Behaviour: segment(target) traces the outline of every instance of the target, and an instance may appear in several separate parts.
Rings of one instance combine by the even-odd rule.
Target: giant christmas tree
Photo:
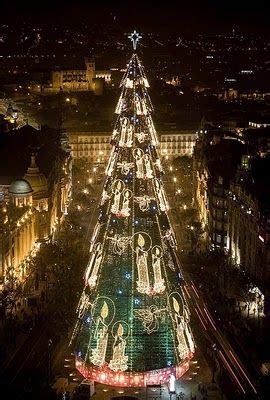
[[[94,381],[117,386],[143,386],[167,382],[172,374],[178,378],[186,372],[194,352],[194,344],[189,325],[189,313],[182,287],[183,282],[177,259],[177,244],[167,213],[169,208],[162,181],[163,170],[157,151],[158,141],[151,115],[153,109],[147,90],[149,86],[143,67],[136,53],[136,47],[139,36],[135,31],[131,36],[134,51],[120,85],[122,90],[115,112],[117,116],[112,136],[112,149],[106,172],[106,177],[100,202],[100,213],[90,244],[90,258],[85,274],[85,286],[77,310],[78,318],[74,331],[72,341],[75,351],[77,368],[85,377]]]

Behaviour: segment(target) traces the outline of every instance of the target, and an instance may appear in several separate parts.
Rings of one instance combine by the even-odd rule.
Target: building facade
[[[74,160],[83,159],[93,163],[103,163],[108,160],[112,147],[110,143],[111,141],[111,132],[71,132],[68,133],[72,156]],[[181,156],[192,156],[197,137],[197,133],[194,131],[189,130],[185,131],[162,131],[160,134],[160,138],[159,151],[162,158],[171,159]]]
[[[175,158],[179,156],[187,156],[191,157],[193,154],[194,148],[198,135],[195,130],[180,130],[178,131],[164,131],[160,132],[160,151],[161,157]]]
[[[56,150],[49,159],[46,154],[39,154],[38,150],[29,157],[29,165],[23,171],[21,160],[13,159],[13,164],[17,164],[12,176],[0,176],[0,283],[2,290],[10,280],[22,286],[27,282],[32,261],[36,254],[42,242],[54,239],[65,217],[71,194],[71,154],[60,149]],[[40,157],[45,172],[41,172],[39,164]],[[17,178],[13,179],[16,173]]]
[[[269,171],[270,165],[270,158],[268,154],[261,156],[261,152],[255,146],[251,147],[238,141],[223,138],[218,142],[200,142],[196,145],[194,158],[195,192],[201,226],[203,231],[201,248],[222,250],[227,255],[231,265],[245,272],[256,291],[265,301],[265,310],[269,310],[270,292],[268,288],[270,281],[270,207],[269,203],[270,187]]]
[[[94,92],[98,90],[98,80],[103,79],[107,83],[111,83],[111,72],[108,70],[99,70],[101,71],[95,69],[95,61],[92,59],[85,59],[85,69],[79,70],[61,70],[52,72],[52,83],[51,90],[57,92],[61,90],[64,91],[94,91]]]
[[[248,274],[263,292],[266,293],[270,280],[270,208],[268,203],[269,185],[269,181],[264,183],[262,190],[259,182],[264,180],[262,176],[258,183],[253,177],[251,186],[241,175],[231,182],[228,200],[228,231],[227,250],[233,264],[237,265]],[[264,163],[270,165],[268,160],[259,159],[258,163]],[[248,171],[251,175],[253,171]]]
[[[201,238],[203,247],[225,249],[227,244],[228,222],[228,200],[229,186],[236,173],[238,163],[240,159],[242,143],[226,137],[218,140],[212,140],[203,142],[202,138],[197,142],[194,155],[195,192],[194,196],[196,199],[201,227],[203,233]]]

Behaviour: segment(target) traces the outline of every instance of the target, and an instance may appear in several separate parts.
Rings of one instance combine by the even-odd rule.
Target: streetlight
[[[94,184],[96,181],[96,177],[95,177],[97,170],[97,168],[95,167],[93,167],[94,179],[93,180]]]
[[[174,175],[173,179],[174,185],[174,193],[176,190],[176,185],[177,179]]]
[[[181,191],[182,190],[178,188],[175,194],[176,194],[176,198],[177,204],[179,202]]]

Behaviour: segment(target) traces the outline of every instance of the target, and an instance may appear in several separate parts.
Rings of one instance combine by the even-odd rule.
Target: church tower
[[[94,85],[93,80],[95,77],[95,62],[93,58],[87,58],[85,59],[86,69],[86,79],[88,83],[88,88],[89,90],[93,90],[94,89]]]

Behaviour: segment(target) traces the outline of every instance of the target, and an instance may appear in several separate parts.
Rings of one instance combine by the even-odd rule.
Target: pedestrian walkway
[[[95,394],[91,397],[95,400],[109,400],[123,396],[129,396],[136,399],[141,400],[220,400],[222,397],[217,385],[211,383],[212,377],[212,373],[207,364],[199,349],[197,349],[196,358],[191,362],[189,371],[180,380],[176,381],[175,389],[175,393],[169,393],[168,385],[163,385],[160,387],[136,388],[131,388],[113,387],[100,384],[95,384]],[[58,354],[56,364],[59,368],[54,368],[54,372],[57,372],[58,378],[62,381],[64,378],[66,383],[65,390],[74,392],[74,385],[79,385],[84,379],[75,368],[74,358],[73,354],[66,350],[64,342]],[[81,397],[75,393],[70,397],[75,400]],[[59,363],[62,356],[62,367]]]

